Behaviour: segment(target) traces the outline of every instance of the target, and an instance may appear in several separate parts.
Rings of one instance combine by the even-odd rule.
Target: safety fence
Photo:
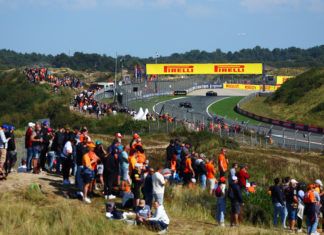
[[[264,123],[254,124],[247,122],[241,122],[217,115],[209,115],[206,113],[200,113],[189,109],[181,108],[176,104],[164,104],[163,110],[155,110],[154,121],[148,121],[145,130],[151,132],[169,132],[181,127],[185,128],[192,131],[209,131],[221,136],[231,138],[237,141],[254,146],[266,147],[273,146],[280,147],[296,151],[324,151],[324,135],[314,135],[310,132],[306,131],[288,129],[287,127],[281,127],[276,124],[271,122],[268,124]],[[194,90],[201,89],[220,88],[222,84],[213,84],[202,79],[193,78],[191,79],[168,81],[161,81],[145,82],[117,87],[116,92],[116,96],[120,104],[131,107],[131,101],[139,100],[144,101],[149,98],[155,96],[171,95],[176,91],[185,91],[190,92]],[[255,93],[244,98],[237,106],[239,109],[242,102],[247,102],[259,94]],[[105,96],[104,91],[100,91],[97,95]],[[163,120],[159,114],[164,115]],[[264,121],[262,118],[258,121]]]
[[[245,111],[245,110],[241,108],[241,105],[250,101],[256,97],[261,95],[263,93],[254,93],[242,99],[236,106],[236,112],[237,112],[245,116],[247,116],[258,121],[261,121],[270,124],[278,126],[282,126],[283,128],[287,128],[302,131],[319,134],[324,134],[324,128],[313,126],[302,124],[295,123],[290,121],[286,121],[278,120],[258,115],[251,112]]]

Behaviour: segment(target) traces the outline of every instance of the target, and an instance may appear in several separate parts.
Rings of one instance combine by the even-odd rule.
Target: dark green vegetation
[[[324,66],[324,45],[306,49],[302,49],[294,47],[283,49],[276,48],[272,50],[258,46],[252,49],[244,49],[234,52],[223,52],[219,49],[212,52],[193,50],[183,53],[175,53],[169,56],[159,57],[159,63],[190,63],[194,62],[198,63],[225,62],[261,62],[271,66],[280,67],[299,67]],[[17,53],[13,51],[4,49],[0,51],[0,68],[9,68],[25,66],[31,66],[35,64],[40,64],[49,65],[55,67],[68,67],[75,70],[106,71],[114,71],[115,65],[115,59],[109,56],[96,54],[88,54],[77,52],[71,57],[63,53],[55,56],[32,53],[30,54]],[[139,64],[154,63],[155,59],[151,57],[147,58],[140,58],[126,55],[121,57],[125,68],[132,70],[134,69],[134,65]],[[119,64],[122,62],[119,60]]]
[[[146,122],[136,122],[126,115],[121,115],[105,117],[99,120],[81,115],[75,112],[70,112],[69,104],[73,95],[72,91],[69,89],[60,89],[60,94],[54,94],[52,89],[49,84],[35,85],[27,81],[25,77],[21,72],[15,70],[10,72],[0,72],[0,92],[1,96],[0,105],[0,122],[5,123],[14,124],[18,128],[23,128],[31,121],[37,121],[38,119],[49,118],[53,127],[64,126],[68,126],[72,127],[77,126],[86,126],[91,129],[93,133],[113,133],[119,131],[126,133],[130,133],[134,130],[141,131],[149,130]]]
[[[249,121],[249,123],[256,124],[260,123],[253,119],[251,119],[238,113],[234,111],[234,109],[237,104],[243,97],[230,97],[215,103],[211,106],[210,105],[209,112],[212,114],[219,115],[225,117],[225,116],[230,119],[240,121],[238,122],[245,121]]]
[[[314,69],[311,69],[293,79],[288,80],[286,83],[271,96],[267,98],[263,97],[258,97],[243,105],[241,108],[259,115],[283,120],[287,120],[324,127],[324,68],[318,68]]]

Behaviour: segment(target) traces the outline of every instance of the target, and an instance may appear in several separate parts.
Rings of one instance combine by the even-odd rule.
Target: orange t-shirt
[[[89,168],[89,169],[94,170],[96,168],[97,164],[97,162],[95,162],[91,164],[91,161],[98,158],[96,154],[93,152],[89,152],[85,154],[84,153],[82,160],[82,165]]]
[[[221,172],[221,166],[223,167],[224,171],[227,171],[228,168],[226,159],[224,154],[221,153],[218,158],[219,171],[220,170]]]
[[[129,163],[129,167],[130,175],[133,170],[134,168],[135,170],[135,165],[137,162],[137,161],[134,155],[131,156],[130,155],[128,159]]]
[[[191,158],[188,157],[185,162],[185,166],[184,173],[190,173],[191,171],[190,166],[191,168],[192,164]]]
[[[311,191],[306,192],[304,199],[304,202],[307,203],[314,203],[316,202],[315,195],[314,191],[313,191],[309,190]]]
[[[137,155],[137,163],[141,163],[141,164],[145,163],[146,157],[144,153],[142,153],[138,152]]]
[[[216,173],[214,165],[212,163],[208,162],[206,165],[207,177],[207,179],[214,179],[215,177],[215,173]]]
[[[177,164],[176,160],[173,160],[172,158],[171,163],[171,169],[172,171],[176,171],[176,162]]]

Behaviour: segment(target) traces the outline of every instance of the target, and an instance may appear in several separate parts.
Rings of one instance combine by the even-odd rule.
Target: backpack
[[[215,193],[216,197],[220,197],[223,196],[222,190],[220,185],[219,184],[215,191]]]

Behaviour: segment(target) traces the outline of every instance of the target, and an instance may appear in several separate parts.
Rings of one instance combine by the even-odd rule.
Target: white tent
[[[134,117],[135,120],[141,120],[142,115],[143,117],[144,112],[142,107],[141,106],[138,112]]]
[[[146,120],[146,116],[149,112],[150,111],[146,108],[144,113],[140,119],[141,120]]]

